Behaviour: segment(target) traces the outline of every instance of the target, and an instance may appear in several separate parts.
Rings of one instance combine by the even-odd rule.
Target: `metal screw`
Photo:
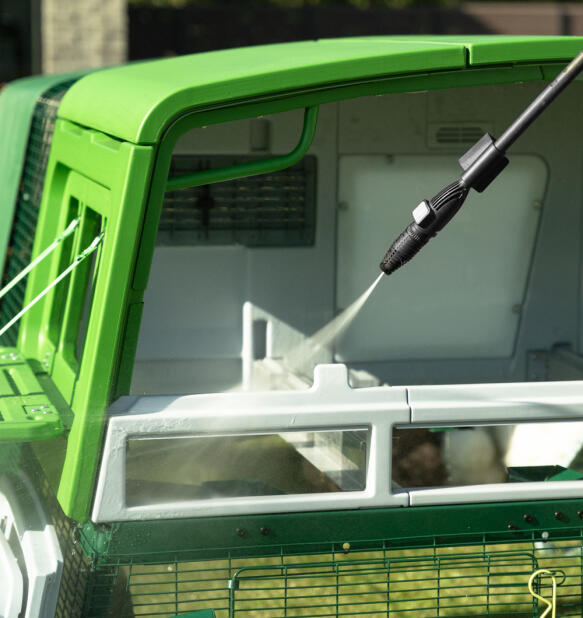
[[[578,517],[581,519],[583,519],[583,511],[581,510],[580,509],[577,513]]]
[[[528,513],[523,515],[523,518],[526,523],[532,523],[534,519],[534,518],[530,513],[529,515]]]
[[[561,521],[565,519],[565,517],[563,513],[559,511],[558,511],[554,513],[555,520],[556,519],[560,521]]]
[[[346,542],[344,544],[343,542],[342,548],[345,553],[347,553],[349,552],[351,547],[350,543]]]
[[[546,542],[549,538],[549,532],[545,531],[544,530],[541,534],[541,538],[543,542]]]
[[[247,533],[246,529],[242,528],[237,528],[236,532],[239,537],[244,537],[248,534]]]
[[[270,534],[270,528],[264,526],[260,528],[260,533],[264,536],[266,536]]]
[[[516,530],[517,528],[517,526],[511,523],[510,522],[507,526],[507,529],[510,530]]]

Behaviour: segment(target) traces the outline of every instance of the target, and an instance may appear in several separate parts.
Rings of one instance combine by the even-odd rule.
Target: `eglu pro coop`
[[[0,254],[5,262],[0,321],[3,347],[0,353],[0,614],[5,618],[180,616],[258,618],[369,616],[539,616],[547,607],[560,617],[583,613],[583,334],[581,329],[583,196],[583,87],[577,78],[507,152],[511,163],[483,194],[472,191],[464,208],[414,262],[380,282],[365,301],[387,244],[408,224],[414,206],[460,175],[458,159],[486,134],[499,135],[583,47],[583,37],[381,37],[317,41],[224,51],[146,62],[87,73],[31,78],[8,85],[0,98],[1,166]]]

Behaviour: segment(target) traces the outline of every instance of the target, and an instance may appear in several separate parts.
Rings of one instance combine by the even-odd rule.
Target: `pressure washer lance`
[[[387,276],[412,259],[429,240],[448,223],[461,207],[471,188],[482,193],[508,164],[505,152],[524,131],[553,100],[583,69],[583,50],[577,57],[551,82],[496,141],[488,132],[460,158],[459,162],[464,172],[461,178],[446,187],[431,199],[422,201],[412,212],[413,220],[388,249],[380,264],[381,269]]]

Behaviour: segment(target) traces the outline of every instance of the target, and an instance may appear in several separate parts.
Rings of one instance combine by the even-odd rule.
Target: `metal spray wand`
[[[448,223],[461,207],[471,188],[479,192],[484,191],[489,185],[508,164],[505,152],[526,129],[558,95],[583,69],[583,50],[535,99],[507,129],[497,141],[488,132],[460,158],[459,162],[464,172],[460,178],[446,187],[431,199],[422,201],[412,212],[413,220],[388,249],[380,264],[381,269],[387,276],[412,259],[428,241]]]

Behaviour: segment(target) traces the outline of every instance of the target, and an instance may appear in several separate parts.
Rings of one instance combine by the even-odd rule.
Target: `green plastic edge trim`
[[[298,143],[294,149],[288,154],[253,162],[216,169],[212,169],[176,177],[169,178],[165,190],[170,191],[230,180],[282,170],[295,164],[307,153],[313,141],[317,125],[318,107],[309,107],[305,109],[303,130]]]
[[[200,609],[195,612],[189,612],[186,614],[176,614],[175,618],[215,618],[215,612],[211,609]]]
[[[278,555],[284,546],[288,554],[328,552],[333,550],[343,553],[343,543],[349,542],[353,550],[378,547],[380,541],[388,547],[419,547],[434,543],[443,545],[491,542],[517,542],[540,539],[542,530],[548,533],[550,541],[581,533],[580,513],[583,508],[583,498],[579,499],[438,506],[382,508],[340,511],[233,516],[119,523],[108,525],[85,524],[81,530],[81,543],[85,552],[97,565],[113,563],[124,558],[142,562],[189,561],[232,557]]]
[[[65,74],[25,78],[8,84],[2,91],[0,98],[0,137],[2,141],[0,152],[0,207],[0,269],[4,270],[6,253],[12,227],[12,223],[29,136],[31,121],[38,98],[49,89],[58,84],[85,75],[85,71]]]
[[[157,143],[163,134],[167,120],[191,109],[220,101],[226,102],[295,90],[346,83],[364,76],[370,78],[408,76],[477,66],[568,61],[583,47],[583,37],[501,36],[487,36],[427,37],[423,36],[328,39],[219,51],[128,65],[103,71],[79,81],[65,96],[59,115],[78,124],[96,129],[129,141],[145,144]]]

